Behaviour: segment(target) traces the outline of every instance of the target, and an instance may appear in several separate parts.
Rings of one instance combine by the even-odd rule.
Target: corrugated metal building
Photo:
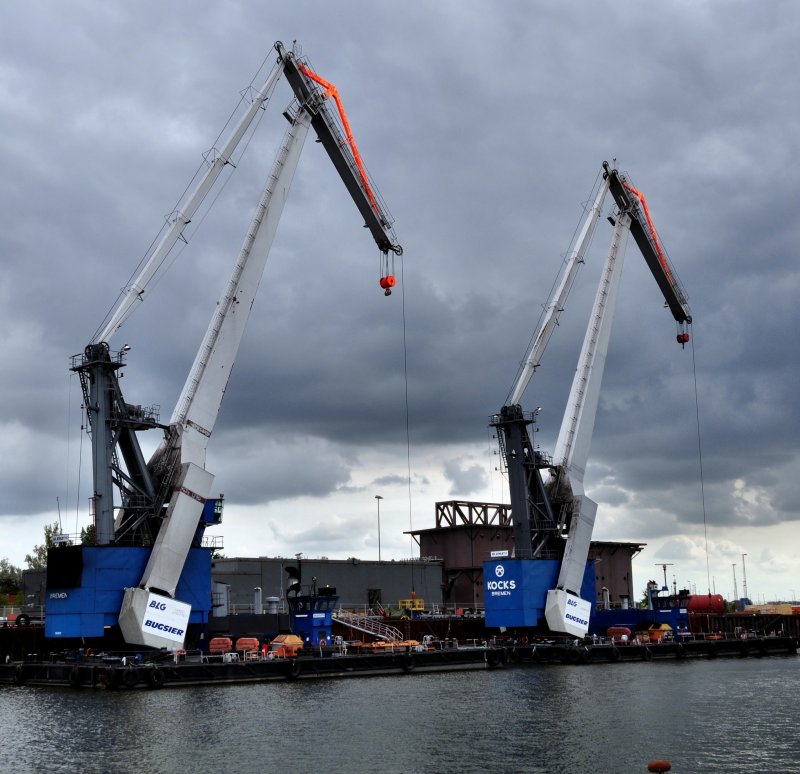
[[[313,587],[331,586],[336,587],[340,606],[353,611],[381,607],[396,608],[399,600],[411,598],[413,592],[430,609],[442,603],[443,566],[441,561],[414,560],[402,561],[364,561],[354,558],[345,560],[303,559],[299,561],[303,593],[310,593]],[[214,560],[212,567],[213,582],[228,585],[231,612],[251,612],[258,593],[265,600],[270,597],[277,597],[281,606],[285,598],[285,592],[291,580],[286,568],[299,566],[296,558],[219,558]]]
[[[344,560],[304,559],[300,561],[303,591],[309,594],[312,584],[336,586],[342,608],[354,610],[375,610],[380,606],[397,609],[399,600],[411,598],[413,592],[429,610],[442,607],[470,609],[483,607],[483,562],[492,559],[492,552],[513,551],[513,530],[509,505],[477,502],[448,501],[436,503],[436,526],[430,529],[415,530],[410,533],[420,547],[420,559],[404,561],[364,561],[354,558]],[[290,579],[285,567],[296,567],[297,558],[262,558],[215,559],[212,571],[214,582],[228,585],[231,612],[252,612],[257,588],[262,598],[277,597],[282,606]],[[602,603],[606,597],[612,606],[639,601],[632,584],[632,558],[642,550],[645,544],[592,541],[589,558],[595,561],[596,602]]]
[[[445,586],[444,601],[456,601],[462,606],[483,607],[483,562],[493,559],[492,553],[506,551],[508,556],[513,556],[513,527],[510,505],[467,501],[445,501],[436,503],[436,527],[411,532],[420,547],[421,556],[442,560]],[[592,541],[588,559],[595,561],[596,603],[603,603],[606,593],[612,606],[628,603],[633,605],[639,600],[632,582],[632,560],[646,544],[620,542]]]

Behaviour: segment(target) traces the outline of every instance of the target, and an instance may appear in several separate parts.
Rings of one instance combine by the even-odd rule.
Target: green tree
[[[7,558],[2,558],[0,561],[0,594],[7,595],[15,595],[19,593],[21,589],[22,573],[21,569],[13,566]]]
[[[95,545],[96,533],[95,526],[92,524],[86,527],[82,527],[80,535],[82,545]]]
[[[46,569],[47,565],[47,550],[55,545],[52,539],[54,535],[60,534],[60,528],[58,522],[44,526],[44,544],[35,546],[31,554],[25,555],[25,561],[29,569]]]

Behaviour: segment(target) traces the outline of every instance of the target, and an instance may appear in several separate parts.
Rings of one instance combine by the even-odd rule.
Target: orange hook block
[[[381,288],[383,288],[386,296],[391,295],[391,288],[396,285],[396,278],[392,275],[388,275],[381,278],[379,283]]]

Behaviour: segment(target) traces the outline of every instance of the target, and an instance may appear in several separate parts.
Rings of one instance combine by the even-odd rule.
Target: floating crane
[[[389,216],[365,170],[337,89],[313,71],[296,47],[289,51],[278,41],[276,64],[221,148],[207,155],[207,168],[187,196],[100,333],[73,361],[72,370],[80,374],[92,443],[94,490],[92,500],[97,550],[118,552],[114,560],[126,585],[119,608],[119,587],[84,593],[84,612],[105,593],[103,615],[78,623],[56,601],[48,612],[49,636],[98,636],[109,620],[109,607],[116,607],[120,628],[127,643],[156,647],[182,647],[192,614],[192,603],[180,599],[179,584],[189,585],[183,597],[210,597],[210,549],[197,566],[186,558],[199,547],[205,525],[219,522],[221,503],[209,497],[214,477],[206,468],[206,451],[306,136],[312,126],[356,205],[381,254],[381,286],[388,296],[395,283],[390,256],[402,254]],[[266,106],[283,75],[295,95],[284,115],[289,124],[226,287],[219,300],[169,423],[160,425],[157,411],[126,403],[118,379],[128,347],[112,352],[109,342],[145,295],[145,290],[227,164],[259,111]],[[146,463],[136,433],[161,428],[165,438]],[[97,559],[84,552],[79,558],[85,570]],[[67,584],[69,572],[54,572],[54,583]],[[83,592],[95,581],[83,573]],[[339,113],[338,122],[328,104],[331,96]],[[115,505],[115,492],[119,493],[121,504]]]
[[[587,580],[587,561],[597,504],[586,496],[583,483],[594,425],[628,234],[632,233],[677,324],[677,340],[683,347],[689,340],[690,315],[686,295],[666,257],[643,195],[624,175],[604,161],[602,181],[555,288],[506,405],[489,422],[496,428],[502,456],[508,471],[515,548],[514,561],[485,563],[487,624],[503,626],[537,626],[543,613],[550,630],[582,637],[588,630],[591,602],[581,596],[583,588],[594,590],[593,578]],[[603,209],[604,200],[610,191],[616,206],[616,217],[609,217],[614,229],[552,459],[535,449],[528,428],[534,423],[536,412],[524,412],[519,404],[549,341]]]

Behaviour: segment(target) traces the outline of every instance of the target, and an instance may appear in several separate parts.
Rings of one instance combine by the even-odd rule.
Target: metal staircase
[[[395,627],[383,623],[375,618],[357,615],[343,610],[338,610],[333,613],[333,620],[356,630],[372,635],[377,638],[389,642],[399,642],[405,639],[403,633]]]

